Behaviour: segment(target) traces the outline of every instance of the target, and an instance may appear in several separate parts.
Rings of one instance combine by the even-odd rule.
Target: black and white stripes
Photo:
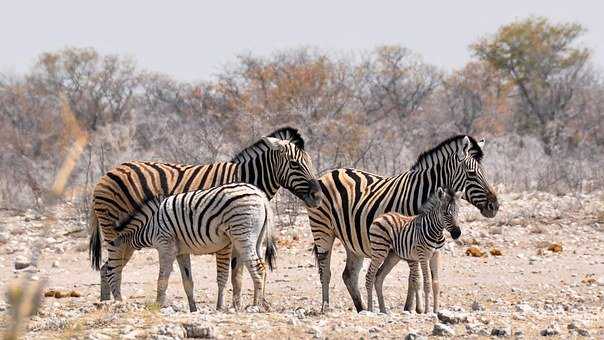
[[[228,183],[247,183],[255,185],[271,199],[280,187],[284,187],[301,199],[309,206],[316,206],[320,198],[320,190],[316,177],[316,172],[308,154],[304,149],[304,141],[298,131],[292,128],[283,128],[273,132],[237,154],[230,162],[217,163],[205,165],[185,165],[135,161],[121,164],[110,171],[100,179],[94,190],[93,197],[93,210],[91,216],[91,233],[89,250],[93,268],[101,270],[101,300],[108,300],[111,293],[117,301],[121,299],[121,272],[133,254],[134,248],[125,245],[116,247],[109,244],[123,228],[136,229],[143,225],[151,212],[144,204],[157,198],[190,191],[209,188]],[[138,219],[132,219],[126,226],[121,222],[132,213],[141,210],[149,212]],[[102,238],[107,242],[108,259],[100,269]]]
[[[235,308],[239,308],[241,289],[241,267],[246,266],[254,282],[254,305],[267,306],[263,298],[266,275],[265,262],[258,257],[262,244],[266,242],[265,260],[272,270],[276,249],[271,236],[273,225],[273,217],[269,202],[265,194],[253,185],[245,184],[228,184],[207,190],[201,190],[170,196],[163,200],[155,200],[150,204],[158,208],[136,212],[121,224],[128,224],[130,220],[138,218],[150,211],[154,211],[151,217],[142,227],[134,229],[123,228],[115,240],[110,242],[115,248],[125,244],[133,248],[153,247],[158,250],[160,261],[160,271],[158,281],[157,302],[162,306],[165,302],[165,295],[174,259],[178,260],[185,290],[191,312],[196,310],[193,292],[192,272],[190,266],[190,254],[216,254],[218,291],[217,308],[221,309],[224,305],[224,289],[228,278],[231,253],[236,254],[237,260],[233,272],[233,303]]]
[[[440,186],[464,193],[464,198],[481,210],[482,214],[488,217],[494,216],[498,208],[497,197],[487,181],[481,162],[483,155],[481,143],[468,136],[461,135],[447,139],[435,147],[421,154],[410,170],[394,177],[384,177],[354,169],[337,169],[323,175],[319,180],[323,196],[323,200],[317,208],[308,207],[310,224],[313,235],[321,282],[324,308],[329,306],[330,261],[332,248],[335,238],[340,239],[346,249],[347,263],[342,276],[358,312],[363,309],[362,299],[358,286],[358,275],[364,259],[370,256],[369,227],[376,217],[385,212],[397,212],[406,215],[415,215],[420,212],[420,208]]]
[[[392,212],[383,214],[374,221],[369,228],[369,236],[371,247],[371,262],[366,275],[366,284],[368,304],[368,309],[372,310],[372,296],[374,281],[376,281],[376,289],[381,312],[386,312],[383,297],[382,288],[383,280],[400,259],[406,260],[409,264],[410,269],[408,297],[420,296],[417,294],[419,278],[417,267],[419,262],[423,273],[424,292],[426,311],[428,310],[430,284],[434,292],[434,313],[438,308],[438,264],[436,259],[433,260],[433,254],[445,244],[444,228],[448,231],[455,240],[462,234],[457,222],[457,205],[454,193],[438,188],[436,192],[421,209],[421,213],[413,218]],[[413,301],[408,301],[406,307],[407,311],[413,309]],[[418,300],[418,310],[422,309]]]

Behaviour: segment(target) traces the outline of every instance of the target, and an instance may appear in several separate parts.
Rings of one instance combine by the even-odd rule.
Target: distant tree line
[[[40,55],[31,70],[22,76],[0,74],[0,177],[0,207],[22,207],[43,204],[44,198],[75,139],[68,116],[73,115],[89,138],[83,153],[78,156],[76,170],[70,176],[70,192],[74,198],[85,196],[99,177],[112,166],[125,160],[142,159],[186,163],[204,163],[227,159],[235,152],[276,127],[290,125],[301,129],[318,170],[340,167],[356,167],[387,175],[397,173],[410,166],[418,152],[454,134],[461,133],[487,138],[487,169],[495,182],[510,190],[590,190],[602,184],[604,133],[604,88],[602,75],[591,63],[591,51],[578,43],[585,29],[578,24],[554,23],[539,17],[530,17],[501,27],[495,34],[482,38],[470,46],[473,57],[462,69],[445,72],[424,62],[419,55],[401,46],[382,46],[372,51],[344,57],[310,48],[281,51],[269,56],[242,55],[208,81],[183,82],[166,75],[139,69],[133,60],[115,55],[103,55],[91,48],[69,48]]]

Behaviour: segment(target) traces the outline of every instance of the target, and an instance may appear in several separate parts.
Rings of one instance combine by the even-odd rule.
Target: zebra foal
[[[413,306],[413,297],[419,296],[419,272],[418,265],[422,267],[425,311],[428,311],[431,285],[433,292],[433,310],[437,313],[439,288],[438,277],[438,263],[437,250],[441,248],[446,241],[442,230],[446,229],[455,240],[462,234],[457,222],[457,207],[455,194],[451,191],[439,188],[420,209],[420,215],[411,217],[392,212],[381,215],[371,225],[369,229],[369,236],[371,247],[371,262],[366,275],[366,282],[368,310],[373,311],[372,295],[374,284],[376,289],[380,311],[386,313],[382,290],[384,279],[401,258],[406,260],[410,268],[409,287],[408,297],[405,310],[411,310]],[[419,298],[417,311],[421,310]]]
[[[145,204],[144,209],[134,213],[116,229],[122,230],[110,245],[117,247],[124,245],[137,249],[145,247],[154,247],[158,250],[160,264],[157,293],[157,303],[164,306],[169,279],[175,258],[179,265],[191,313],[196,310],[193,292],[193,284],[190,261],[190,254],[216,254],[218,294],[217,309],[222,309],[224,305],[224,289],[228,280],[231,253],[235,259],[233,273],[243,273],[235,268],[246,266],[254,283],[254,294],[253,305],[269,308],[264,298],[264,288],[266,281],[265,261],[261,260],[258,255],[263,242],[266,240],[265,260],[272,271],[277,249],[270,234],[273,224],[273,214],[266,194],[253,185],[240,183],[224,185],[207,190],[197,190],[167,197],[163,200],[155,199],[152,204]],[[240,306],[241,284],[242,274],[232,276],[233,294],[233,305],[237,310]],[[140,219],[148,221],[139,229],[129,222],[135,219]]]

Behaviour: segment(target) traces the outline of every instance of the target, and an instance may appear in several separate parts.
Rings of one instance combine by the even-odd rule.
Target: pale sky
[[[471,58],[467,46],[481,36],[494,33],[499,26],[530,15],[546,16],[554,21],[574,21],[583,25],[589,30],[582,40],[585,45],[594,51],[594,63],[601,68],[604,64],[604,5],[599,1],[538,0],[472,1],[197,1],[56,1],[0,0],[0,73],[23,73],[31,67],[41,52],[58,50],[66,46],[93,47],[103,53],[115,53],[132,57],[141,68],[165,73],[182,80],[196,80],[207,79],[218,72],[224,65],[235,60],[236,55],[248,52],[258,55],[268,55],[278,50],[307,46],[340,53],[368,50],[383,44],[400,44],[418,53],[427,61],[446,70],[462,67]]]

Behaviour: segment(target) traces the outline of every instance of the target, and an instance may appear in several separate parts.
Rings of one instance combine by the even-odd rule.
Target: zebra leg
[[[247,268],[253,281],[254,289],[253,306],[260,306],[268,310],[268,307],[264,300],[263,291],[264,293],[264,285],[266,273],[266,268],[263,260],[262,260],[256,255],[252,255],[249,260],[245,261],[245,265]]]
[[[161,242],[157,248],[159,256],[159,261],[160,267],[158,279],[157,297],[156,301],[161,307],[165,306],[166,295],[166,291],[168,286],[169,281],[169,277],[173,268],[173,263],[176,257],[177,250],[176,245],[174,241],[164,241],[165,242]]]
[[[197,310],[194,298],[194,285],[192,277],[191,267],[190,254],[185,252],[184,254],[180,254],[176,257],[179,267],[181,274],[184,289],[187,296],[190,312],[194,312]]]
[[[330,264],[332,249],[335,238],[332,237],[328,238],[315,239],[315,252],[322,288],[322,306],[321,313],[327,313],[330,309],[329,287],[331,276]]]
[[[439,251],[436,251],[433,255],[430,261],[430,269],[432,276],[432,283],[433,305],[433,309],[434,313],[438,313],[439,303],[438,298],[439,300],[439,281],[438,277],[439,257]]]
[[[378,270],[375,281],[375,285],[380,311],[382,313],[387,313],[384,300],[383,293],[383,283],[385,278],[391,271],[400,260],[400,257],[396,255],[395,251],[390,251],[386,257],[383,263]]]
[[[100,273],[100,282],[101,291],[100,300],[103,301],[110,300],[111,296],[111,289],[108,280],[107,275],[108,277],[108,265],[109,261],[107,259],[101,268]]]
[[[409,267],[408,288],[406,301],[405,305],[404,310],[410,312],[415,309],[417,313],[423,313],[422,302],[420,298],[419,291],[419,280],[420,272],[419,265],[418,261],[414,261],[408,260],[407,262]]]
[[[351,252],[347,250],[346,266],[342,274],[342,277],[354,304],[357,311],[358,312],[362,311],[364,308],[360,291],[358,285],[358,276],[363,264],[363,257],[356,255]]]
[[[124,267],[132,257],[134,249],[127,245],[123,245],[119,248],[113,247],[108,247],[107,273],[106,278],[112,293],[116,301],[122,301],[121,291],[122,271]]]
[[[243,271],[243,264],[239,256],[237,251],[233,248],[232,252],[231,267],[231,281],[233,292],[233,298],[232,296],[233,303],[233,307],[235,310],[239,310],[241,306],[241,294]]]
[[[381,252],[377,250],[372,250],[372,257],[371,262],[366,274],[366,281],[365,285],[367,293],[367,311],[373,311],[373,289],[376,273],[381,264],[383,263],[385,256],[384,252]]]
[[[221,311],[224,307],[224,290],[227,282],[230,269],[231,251],[230,245],[216,253],[217,277],[218,293],[217,302],[216,309]]]
[[[428,313],[430,299],[431,283],[429,264],[429,259],[424,259],[420,261],[420,263],[422,271],[423,280],[424,296],[424,300],[425,312]]]

